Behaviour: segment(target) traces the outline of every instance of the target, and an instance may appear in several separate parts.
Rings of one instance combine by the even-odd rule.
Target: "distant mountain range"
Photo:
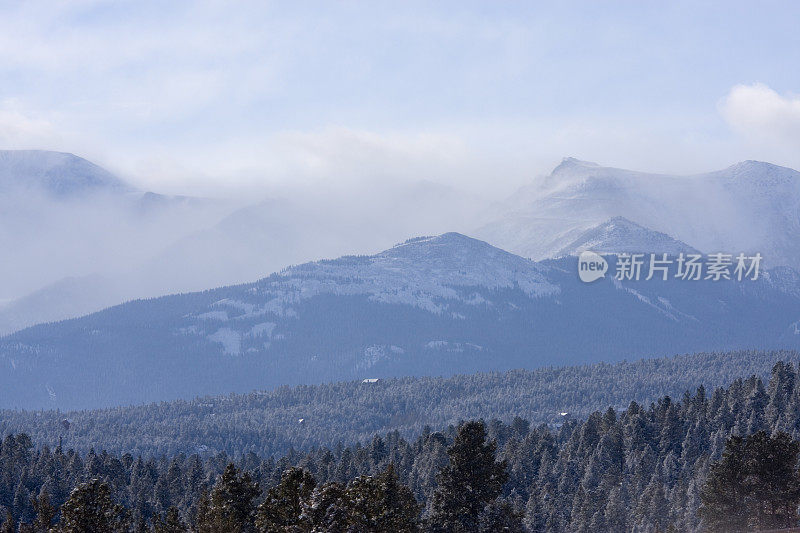
[[[645,173],[607,167],[567,157],[551,174],[521,189],[506,202],[494,209],[491,220],[471,234],[501,248],[536,260],[559,256],[586,232],[614,217],[623,217],[641,226],[664,233],[705,252],[760,252],[771,266],[800,267],[800,173],[791,169],[756,161],[745,161],[720,171],[690,176],[675,176]]]
[[[721,171],[694,176],[671,176],[627,171],[567,158],[550,175],[533,180],[507,200],[475,216],[483,207],[480,200],[423,180],[407,186],[363,191],[370,201],[329,198],[253,199],[250,204],[142,192],[101,167],[72,154],[43,151],[0,151],[0,245],[6,252],[0,265],[0,336],[34,324],[78,316],[130,299],[198,290],[253,280],[292,264],[350,253],[372,253],[419,232],[461,231],[516,254],[536,260],[566,256],[588,248],[605,252],[694,249],[706,252],[761,252],[767,265],[800,268],[800,174],[794,170],[749,160]]]
[[[0,340],[0,407],[97,407],[271,388],[279,385],[407,375],[437,375],[607,361],[703,350],[800,347],[800,286],[795,272],[781,267],[763,273],[758,281],[617,281],[611,276],[588,285],[578,280],[576,257],[534,262],[460,234],[413,239],[373,256],[350,256],[295,266],[254,283],[127,303],[81,318],[27,329]],[[617,218],[604,226],[633,229],[647,242],[678,250],[684,245],[626,222]],[[608,244],[596,238],[591,242],[601,248]],[[616,237],[616,230],[599,233]],[[608,256],[613,273],[615,257]]]
[[[139,190],[105,169],[73,154],[43,151],[0,151],[0,249],[4,250],[0,264],[0,335],[41,322],[79,316],[132,298],[170,293],[181,289],[173,281],[164,277],[140,275],[139,270],[153,257],[180,238],[207,225],[213,225],[233,208],[224,202],[183,196],[169,196]]]
[[[192,291],[255,280],[291,264],[350,253],[373,253],[421,231],[442,231],[461,225],[482,207],[465,194],[424,180],[399,184],[374,183],[361,192],[370,199],[366,201],[333,192],[315,197],[267,198],[256,196],[243,200],[204,199],[144,192],[96,165],[71,154],[42,151],[0,151],[0,248],[7,250],[0,264],[0,336],[33,324],[79,316],[129,299]]]
[[[702,350],[799,348],[800,327],[800,172],[751,160],[714,173],[684,177],[637,173],[570,159],[490,211],[490,221],[474,231],[481,241],[457,232],[413,239],[376,254],[306,262],[310,259],[376,249],[376,244],[416,227],[469,226],[466,221],[447,218],[461,207],[452,192],[429,184],[391,191],[392,208],[381,204],[343,213],[294,200],[256,200],[249,206],[138,191],[102,168],[69,153],[0,151],[0,246],[7,252],[0,266],[0,299],[13,299],[0,308],[0,343],[0,407],[97,407],[262,389],[280,385],[408,375],[436,375],[606,361]],[[757,281],[617,281],[612,278],[618,252],[697,253],[761,253],[768,268]],[[611,269],[606,278],[587,285],[578,280],[576,255],[587,250],[605,254]],[[80,318],[53,322],[97,311],[123,301],[178,292],[184,293],[124,303]],[[258,278],[291,263],[302,263],[251,283],[233,284]]]
[[[35,150],[0,150],[0,192],[6,193],[14,189],[35,190],[57,197],[64,197],[82,195],[92,192],[104,191],[127,192],[135,190],[111,173],[95,164],[69,153]]]

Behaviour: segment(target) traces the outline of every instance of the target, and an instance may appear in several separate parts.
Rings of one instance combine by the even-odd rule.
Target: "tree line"
[[[776,363],[766,384],[755,375],[709,392],[702,386],[678,399],[662,397],[646,406],[632,401],[624,410],[610,408],[556,424],[531,425],[527,420],[474,420],[423,432],[411,440],[394,431],[348,446],[335,443],[301,452],[292,449],[278,458],[247,453],[234,457],[222,452],[204,457],[197,454],[148,457],[36,447],[27,434],[7,435],[0,444],[0,504],[6,530],[40,531],[57,526],[63,531],[502,531],[753,531],[797,525],[800,488],[796,466],[800,449],[800,379],[794,363]]]
[[[122,455],[169,456],[198,454],[204,457],[224,451],[233,457],[251,453],[278,458],[294,450],[305,450],[342,443],[349,445],[397,430],[406,439],[418,438],[426,426],[443,429],[464,419],[499,419],[509,424],[519,415],[532,425],[561,423],[561,411],[581,420],[610,406],[622,411],[632,400],[646,406],[664,396],[677,397],[702,385],[709,389],[727,385],[739,377],[754,375],[767,379],[775,361],[800,362],[800,354],[789,351],[742,351],[702,353],[611,364],[598,364],[452,376],[447,378],[415,377],[384,379],[376,383],[344,382],[310,386],[282,387],[269,391],[76,412],[0,410],[0,435],[25,432],[39,445],[57,446],[61,437],[65,446],[86,453],[92,448]],[[67,432],[61,424],[66,417],[72,424]]]
[[[147,521],[144,515],[135,516],[112,498],[112,480],[90,479],[74,488],[59,510],[53,505],[46,487],[30,500],[32,515],[29,521],[15,519],[12,509],[7,510],[1,533],[36,533],[54,531],[69,533],[151,531],[155,533],[178,533],[192,531],[200,533],[245,533],[291,531],[302,532],[381,532],[412,533],[424,530],[437,532],[462,531],[496,532],[509,528],[513,531],[523,531],[522,515],[506,504],[495,505],[508,478],[507,463],[496,459],[496,442],[487,442],[483,421],[473,421],[461,425],[448,451],[449,461],[437,474],[438,485],[432,496],[430,515],[422,518],[422,507],[408,487],[401,483],[392,462],[376,475],[361,475],[345,483],[330,481],[320,484],[308,470],[300,467],[291,467],[283,471],[277,484],[267,490],[260,503],[256,504],[263,491],[250,474],[229,463],[209,491],[203,489],[196,501],[194,515],[187,521],[178,508],[171,505],[163,514],[155,513]],[[25,435],[5,439],[3,447],[12,447],[11,453],[24,452],[28,442]]]

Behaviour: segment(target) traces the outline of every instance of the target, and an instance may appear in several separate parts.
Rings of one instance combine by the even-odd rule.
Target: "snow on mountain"
[[[289,265],[349,254],[372,254],[412,235],[440,233],[467,225],[481,206],[472,197],[450,188],[424,181],[409,183],[385,183],[377,180],[364,186],[356,198],[342,191],[314,192],[271,198],[239,208],[211,227],[200,228],[164,249],[147,267],[156,275],[168,272],[183,276],[184,282],[175,289],[185,291],[241,282],[258,278]],[[186,257],[195,258],[190,269],[186,268]]]
[[[38,150],[0,150],[0,191],[6,192],[12,189],[28,189],[35,188],[57,197],[64,197],[102,191],[126,192],[134,189],[106,170],[82,158],[69,153]]]
[[[497,209],[497,215],[475,232],[476,236],[504,249],[535,259],[556,256],[587,231],[611,218],[621,216],[635,223],[667,234],[704,252],[760,252],[769,265],[800,266],[800,173],[791,169],[754,161],[746,161],[720,171],[690,176],[651,174],[607,167],[568,157],[549,175],[525,187]]]
[[[347,256],[333,260],[318,261],[288,268],[259,282],[240,299],[227,298],[213,303],[208,308],[192,316],[197,321],[183,328],[186,333],[202,335],[223,346],[226,353],[233,355],[240,353],[244,337],[271,338],[276,324],[272,322],[249,323],[251,319],[264,316],[297,317],[297,305],[318,296],[363,296],[376,303],[406,305],[437,314],[444,314],[456,304],[475,306],[493,305],[492,301],[473,289],[516,289],[531,297],[555,296],[560,289],[545,279],[547,268],[458,233],[449,233],[438,236],[412,239],[383,252],[370,256]],[[451,311],[451,317],[459,314]]]
[[[584,251],[589,250],[603,254],[634,253],[666,253],[670,255],[676,255],[681,252],[688,253],[699,253],[694,248],[663,233],[653,231],[634,223],[623,217],[613,217],[607,221],[584,232],[574,241],[555,253],[555,257],[561,257],[569,255],[577,255]]]
[[[289,268],[279,274],[266,290],[290,291],[302,298],[317,294],[365,294],[375,301],[413,305],[435,312],[441,312],[440,298],[471,302],[455,289],[459,287],[518,288],[531,297],[557,294],[558,288],[547,281],[542,272],[545,268],[528,260],[491,246],[484,242],[456,233],[448,233],[438,236],[412,239],[374,256],[353,256],[330,261],[321,261]]]
[[[294,266],[253,283],[126,303],[82,318],[35,326],[0,339],[0,392],[0,407],[92,407],[254,390],[289,384],[410,375],[433,375],[615,360],[692,351],[754,347],[800,348],[800,275],[789,269],[770,269],[757,281],[616,281],[612,274],[589,285],[578,280],[576,256],[536,263],[458,233],[413,239],[374,255],[344,257]],[[600,233],[616,236],[633,230],[644,243],[663,242],[663,236],[617,219],[609,221]],[[611,255],[609,271],[616,269]]]

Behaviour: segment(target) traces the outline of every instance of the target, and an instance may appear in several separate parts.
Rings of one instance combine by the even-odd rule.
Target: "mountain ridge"
[[[681,252],[688,253],[700,253],[696,249],[663,233],[650,230],[623,217],[617,216],[585,231],[577,239],[554,254],[556,258],[572,255],[577,255],[581,252],[588,250],[603,254],[634,253],[666,253],[674,256]]]
[[[293,266],[251,283],[129,302],[80,318],[28,328],[0,340],[0,407],[101,407],[261,389],[283,385],[411,375],[439,375],[598,362],[693,351],[800,347],[800,279],[793,271],[777,272],[754,282],[618,281],[610,276],[588,285],[578,281],[576,257],[534,262],[456,232],[409,241],[371,256],[348,256]],[[614,272],[614,258],[609,256],[609,272]]]
[[[43,150],[0,150],[0,187],[9,188],[38,188],[56,197],[69,197],[86,193],[103,191],[116,193],[135,192],[136,189],[107,170],[94,163],[72,153]]]
[[[757,161],[744,161],[718,171],[684,176],[639,172],[609,167],[567,158],[547,176],[523,187],[495,209],[495,215],[471,234],[505,250],[537,260],[553,257],[584,233],[613,217],[623,217],[637,224],[665,234],[696,249],[709,252],[724,251],[728,253],[761,253],[767,265],[800,268],[800,173],[790,168]]]

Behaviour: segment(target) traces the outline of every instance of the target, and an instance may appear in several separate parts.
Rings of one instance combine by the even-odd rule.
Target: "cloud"
[[[756,151],[721,127],[716,107],[697,103],[703,88],[720,86],[713,69],[704,68],[697,41],[666,47],[676,57],[671,66],[699,73],[689,81],[647,59],[664,51],[664,42],[638,39],[645,25],[589,16],[566,16],[570,10],[486,8],[454,10],[444,4],[276,3],[247,0],[234,6],[217,0],[116,2],[107,0],[0,3],[0,148],[34,147],[74,152],[98,162],[143,187],[163,192],[211,195],[239,190],[246,196],[263,184],[287,187],[361,186],[364,181],[428,180],[502,196],[532,177],[548,171],[565,155],[666,172],[696,172],[752,156],[771,160],[777,145],[797,147],[797,112],[781,111],[791,100],[763,86],[736,86],[721,107],[732,127],[763,143]],[[786,147],[775,158],[786,164],[800,164]],[[3,97],[11,97],[24,105],[2,107]],[[743,58],[739,63],[743,80],[751,68]],[[655,23],[665,23],[657,10],[649,14]],[[654,97],[663,92],[675,95],[670,101]]]
[[[190,187],[210,195],[220,189],[250,195],[258,191],[311,192],[326,194],[335,190],[351,192],[376,183],[382,183],[388,187],[422,181],[430,181],[467,188],[481,178],[474,171],[480,164],[481,155],[470,151],[462,138],[444,133],[420,131],[379,131],[338,126],[330,126],[306,130],[287,130],[266,136],[234,138],[226,142],[204,146],[200,151],[197,146],[187,145],[176,150],[171,149],[137,164],[135,173],[143,187],[164,190],[163,184],[177,186],[176,192]],[[225,183],[220,183],[219,176],[226,176]]]
[[[720,104],[721,114],[733,130],[742,135],[750,141],[760,144],[779,143],[789,147],[800,148],[800,95],[781,95],[765,84],[757,83],[749,85],[735,85]]]
[[[0,101],[0,146],[18,148],[37,148],[43,145],[50,146],[58,139],[54,127],[50,121],[33,116],[22,111],[16,102],[11,99]]]

